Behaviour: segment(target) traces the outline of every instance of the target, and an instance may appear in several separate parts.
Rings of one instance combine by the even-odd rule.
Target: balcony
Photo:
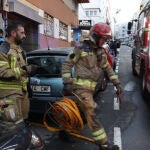
[[[89,0],[77,0],[78,3],[89,3]]]

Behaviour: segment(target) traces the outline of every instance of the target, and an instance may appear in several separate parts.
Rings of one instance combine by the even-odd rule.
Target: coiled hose
[[[44,115],[43,120],[44,126],[50,131],[54,132],[64,130],[68,132],[70,134],[78,138],[89,141],[90,142],[94,143],[96,142],[92,139],[79,134],[81,130],[85,129],[84,128],[84,124],[82,118],[80,114],[80,112],[75,102],[72,100],[68,98],[65,97],[60,100],[61,101],[56,102],[48,109]],[[58,127],[51,126],[47,121],[47,117],[53,117],[53,120],[56,122],[57,126]]]
[[[61,101],[56,102],[48,109],[44,115],[43,122],[47,129],[49,129],[50,131],[54,131],[65,130],[63,129],[70,131],[77,132],[83,129],[84,129],[84,124],[80,114],[80,112],[75,102],[72,100],[68,98],[65,97],[60,100]],[[49,115],[49,113],[51,118],[52,116],[54,120],[59,127],[53,127],[48,124],[46,120],[47,115]]]

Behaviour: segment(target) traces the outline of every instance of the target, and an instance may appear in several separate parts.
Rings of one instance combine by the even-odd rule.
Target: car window
[[[66,58],[66,56],[34,56],[34,57],[32,56],[30,57],[28,57],[28,63],[31,64],[38,65],[39,67],[36,73],[36,76],[46,76],[57,77],[61,77],[61,73],[62,65]]]

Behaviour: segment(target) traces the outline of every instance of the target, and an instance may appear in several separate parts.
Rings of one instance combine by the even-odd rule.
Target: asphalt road
[[[125,46],[121,46],[119,54],[117,59],[117,63],[116,74],[118,75],[124,90],[122,94],[122,102],[116,110],[114,106],[116,98],[115,90],[112,84],[109,83],[107,88],[104,92],[99,94],[99,98],[97,100],[99,107],[97,111],[97,116],[102,123],[105,129],[109,139],[111,143],[119,144],[120,148],[123,150],[150,150],[150,141],[149,143],[150,135],[150,108],[149,104],[145,102],[142,98],[140,91],[140,80],[132,75],[131,60],[131,48]],[[73,142],[70,142],[60,139],[57,132],[53,133],[44,128],[38,127],[33,126],[36,131],[40,134],[42,138],[47,144],[46,150],[100,150],[95,144],[75,138],[73,138]],[[91,134],[86,126],[82,134],[91,137]],[[36,114],[34,118],[39,118]]]

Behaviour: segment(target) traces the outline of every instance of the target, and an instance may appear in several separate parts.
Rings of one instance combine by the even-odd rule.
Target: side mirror
[[[128,26],[127,27],[128,29],[127,34],[131,34],[131,30],[133,23],[134,22],[128,22]]]
[[[128,22],[128,30],[131,30],[133,23],[134,22]]]

